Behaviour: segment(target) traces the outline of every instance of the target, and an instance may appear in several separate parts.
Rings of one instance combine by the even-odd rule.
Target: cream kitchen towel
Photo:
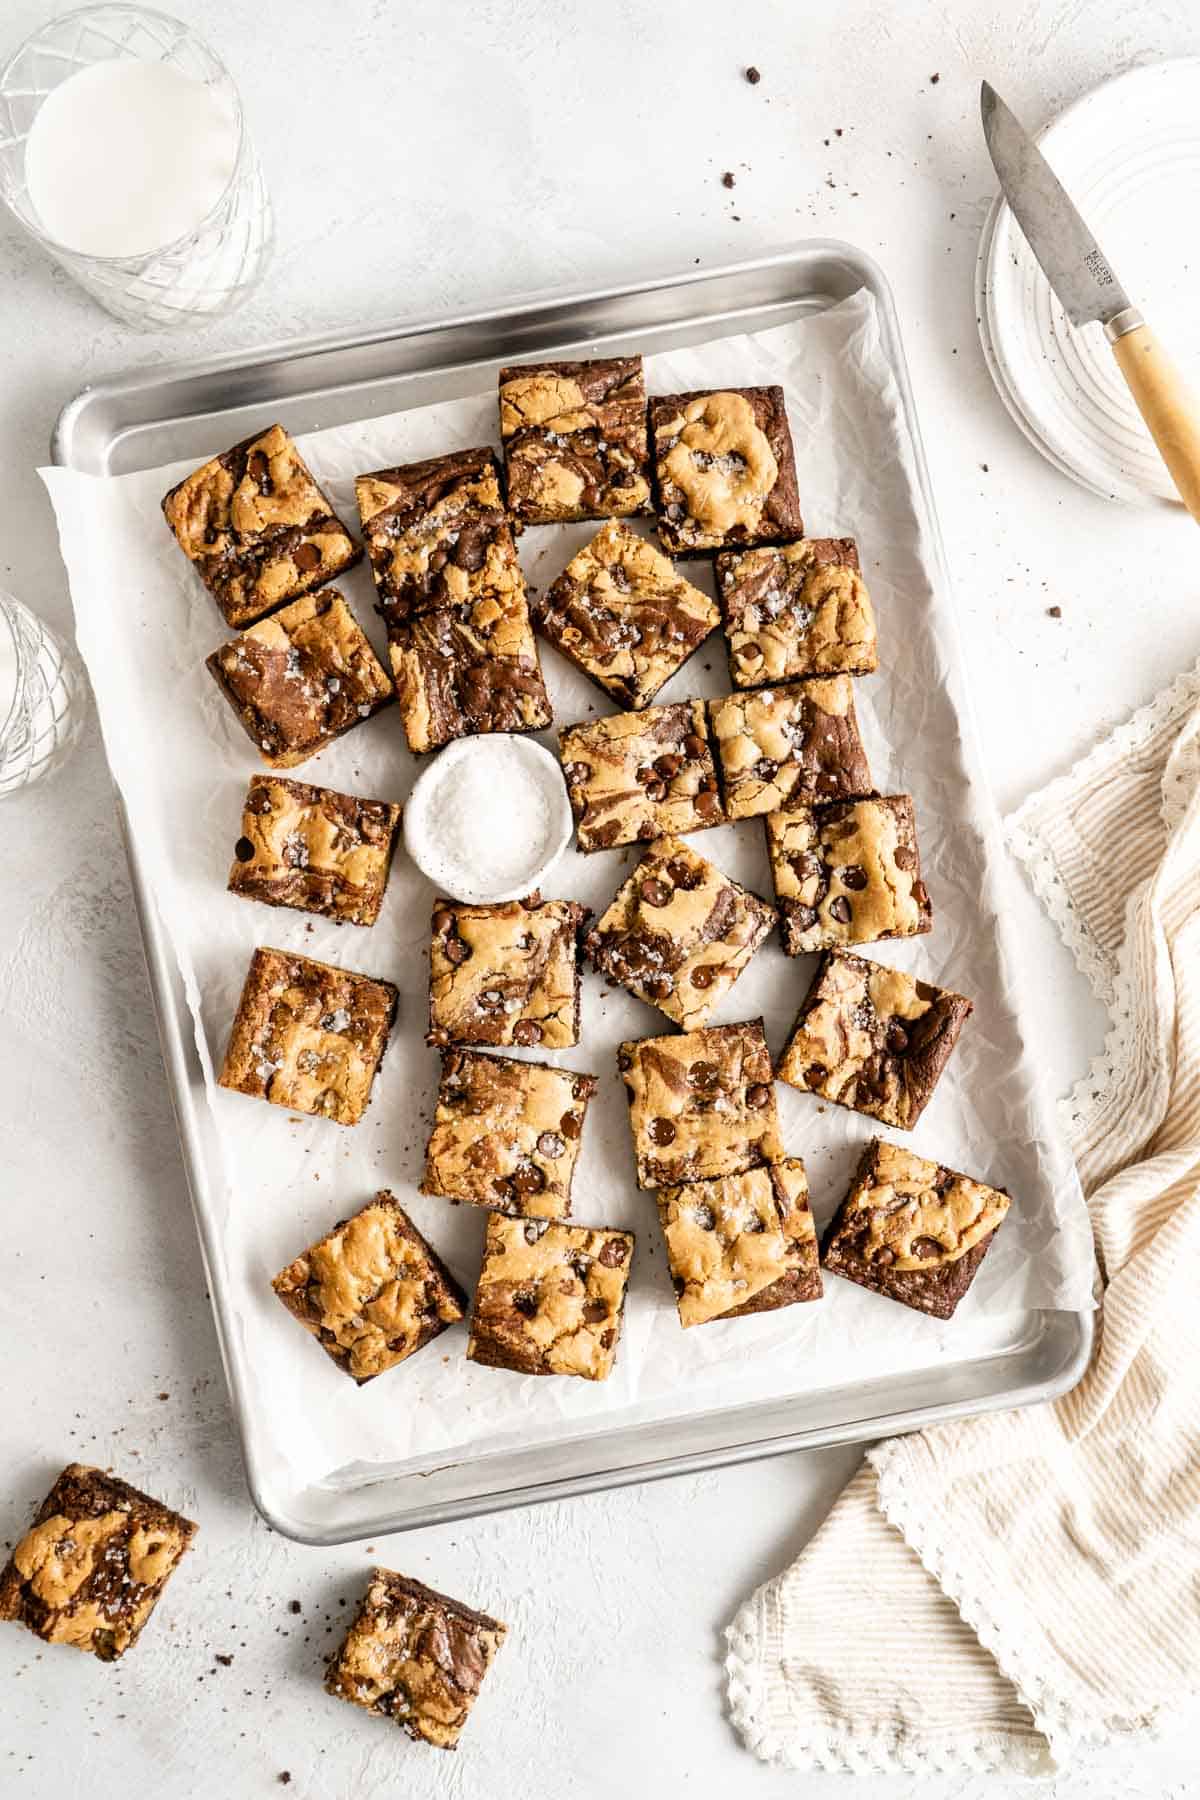
[[[1010,838],[1077,960],[1112,1014],[1105,1052],[1063,1106],[1090,1208],[1105,1289],[1096,1352],[1082,1384],[1056,1404],[980,1418],[891,1441],[874,1449],[798,1562],[748,1600],[728,1631],[728,1693],[735,1726],[758,1756],[804,1769],[1048,1773],[1122,1737],[1165,1724],[1200,1693],[1200,665],[1016,814]]]

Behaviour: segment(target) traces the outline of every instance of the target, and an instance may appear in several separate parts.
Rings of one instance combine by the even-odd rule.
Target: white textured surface
[[[990,768],[1000,802],[1009,806],[1197,656],[1200,637],[1195,527],[1183,517],[1120,511],[1061,481],[1036,458],[992,394],[977,345],[970,288],[976,237],[992,193],[976,122],[976,79],[985,72],[1030,122],[1132,61],[1200,51],[1200,19],[1188,0],[1138,6],[1111,0],[957,0],[953,7],[871,0],[732,8],[709,0],[443,5],[440,0],[294,5],[270,42],[262,11],[228,0],[174,0],[175,10],[210,34],[240,78],[279,209],[280,256],[255,306],[195,342],[213,350],[359,320],[488,301],[504,291],[723,258],[813,231],[850,237],[878,256],[897,286]],[[124,865],[94,728],[65,778],[3,807],[0,979],[6,1360],[0,1421],[0,1539],[11,1539],[67,1454],[108,1461],[200,1517],[203,1536],[143,1644],[123,1668],[106,1669],[9,1629],[0,1640],[0,1793],[48,1799],[152,1791],[163,1800],[228,1800],[273,1792],[284,1768],[297,1798],[519,1796],[795,1794],[796,1778],[760,1768],[738,1748],[720,1713],[720,1630],[745,1592],[795,1552],[857,1461],[854,1452],[790,1459],[377,1543],[376,1556],[500,1610],[516,1627],[457,1759],[418,1749],[321,1695],[317,1662],[369,1558],[293,1548],[254,1523],[244,1498],[158,1056]],[[33,473],[63,397],[111,370],[180,353],[175,343],[131,337],[91,306],[5,225],[0,225],[0,579],[63,626],[69,613],[44,498]],[[1063,953],[1060,978],[1036,996],[1050,1083],[1061,1090],[1098,1042],[1100,1020]],[[1194,1745],[1155,1747],[1105,1789],[1064,1779],[1059,1797],[1196,1795]],[[7,0],[2,30],[15,38],[43,17],[41,0]],[[938,1783],[861,1784],[864,1800],[937,1795]],[[1021,928],[1050,935],[1032,900],[1021,899]],[[846,1795],[834,1778],[804,1782],[807,1796]],[[737,77],[749,60],[764,71],[757,89]]]

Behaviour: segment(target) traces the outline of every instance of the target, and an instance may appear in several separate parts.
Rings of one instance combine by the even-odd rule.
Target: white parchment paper
[[[606,1384],[522,1377],[467,1364],[463,1326],[359,1391],[274,1299],[270,1275],[383,1186],[395,1192],[470,1289],[478,1269],[485,1214],[417,1195],[440,1059],[425,1044],[430,887],[400,850],[379,924],[366,931],[236,899],[224,890],[254,750],[202,665],[225,633],[218,613],[165,528],[159,499],[190,463],[105,480],[55,468],[43,472],[56,510],[79,636],[140,865],[189,994],[220,1153],[204,1193],[222,1251],[221,1283],[250,1387],[251,1426],[262,1461],[303,1484],[604,1429],[619,1421],[659,1417],[949,1363],[1014,1341],[1030,1308],[1091,1305],[1093,1250],[1076,1178],[1018,1022],[1021,968],[1005,966],[990,905],[1007,880],[985,786],[962,734],[965,707],[947,595],[938,595],[902,409],[869,294],[799,322],[647,359],[651,392],[780,382],[786,391],[808,531],[856,536],[879,619],[882,672],[856,684],[857,705],[878,789],[912,791],[936,927],[928,937],[866,951],[973,997],[977,1005],[948,1071],[911,1140],[916,1150],[1013,1192],[1014,1206],[956,1320],[943,1325],[831,1277],[824,1302],[681,1331],[651,1196],[638,1193],[615,1051],[621,1039],[672,1029],[656,1010],[586,975],[581,1046],[551,1060],[599,1075],[574,1188],[574,1218],[636,1230],[638,1244],[617,1370]],[[213,1083],[252,949],[273,944],[393,980],[402,992],[397,1023],[365,1122],[351,1131],[216,1089]],[[497,439],[493,392],[301,437],[304,456],[353,526],[355,473]],[[779,1086],[785,1145],[807,1161],[818,1224],[835,1209],[872,1122]],[[404,800],[416,774],[394,708],[365,723],[295,772],[302,778],[371,797]],[[714,1023],[763,1015],[773,1053],[779,1054],[815,961],[787,959],[772,938],[716,1012]],[[696,834],[696,848],[759,893],[772,895],[760,822]],[[570,849],[546,889],[602,909],[637,853],[581,855]],[[558,726],[612,708],[600,692],[545,647],[544,663]],[[546,586],[595,526],[527,531],[520,550],[532,584]],[[663,701],[729,691],[723,641],[718,633],[662,692]],[[338,583],[380,650],[384,644],[365,565]],[[707,584],[707,565],[691,563],[689,577]]]

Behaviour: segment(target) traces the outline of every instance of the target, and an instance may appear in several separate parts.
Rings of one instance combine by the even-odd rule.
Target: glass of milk
[[[78,736],[85,711],[85,689],[79,668],[52,630],[18,600],[0,590],[0,799],[61,767]]]
[[[267,191],[234,84],[223,64],[187,26],[164,14],[136,5],[101,3],[50,20],[14,52],[0,73],[0,195],[21,224],[102,306],[130,325],[149,330],[191,325],[231,311],[246,299],[264,271],[272,246],[272,217]]]

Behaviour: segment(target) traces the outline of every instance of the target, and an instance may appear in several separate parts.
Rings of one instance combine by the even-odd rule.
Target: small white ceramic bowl
[[[420,774],[404,807],[403,838],[409,855],[440,893],[469,904],[492,904],[523,897],[544,882],[570,841],[574,818],[559,761],[532,738],[511,734],[485,734],[457,740],[445,747]],[[501,876],[489,881],[487,869],[471,862],[472,824],[477,821],[480,839],[505,836],[506,800],[512,800],[517,782],[525,782],[544,808],[544,825],[519,868],[510,857]]]

